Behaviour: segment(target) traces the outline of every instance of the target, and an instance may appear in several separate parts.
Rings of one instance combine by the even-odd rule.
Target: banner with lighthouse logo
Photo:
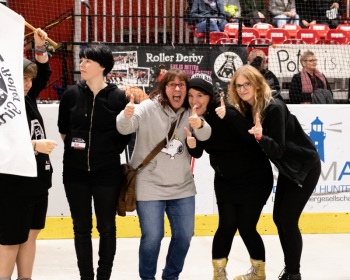
[[[0,5],[0,37],[3,41],[0,45],[0,173],[24,176],[33,177],[37,176],[36,163],[35,157],[32,146],[26,114],[23,87],[23,48],[24,26],[24,18],[3,5]]]

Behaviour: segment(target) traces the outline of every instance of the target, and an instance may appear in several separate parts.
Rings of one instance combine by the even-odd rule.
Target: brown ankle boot
[[[223,259],[213,259],[212,261],[214,273],[213,280],[228,280],[227,278],[227,274],[226,270],[227,260],[226,258],[221,258]]]
[[[263,260],[258,260],[250,259],[252,266],[248,272],[247,274],[238,276],[235,277],[234,280],[266,280],[265,267],[265,262],[261,261]]]

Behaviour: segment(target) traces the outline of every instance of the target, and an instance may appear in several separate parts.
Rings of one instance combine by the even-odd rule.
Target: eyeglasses
[[[311,63],[316,62],[319,60],[317,59],[312,59],[310,60],[304,60],[307,62],[313,62]]]
[[[247,82],[243,84],[235,84],[235,87],[236,91],[239,91],[243,89],[241,88],[248,89],[251,87],[251,83],[249,82]]]
[[[176,87],[180,87],[178,88],[182,89],[186,88],[186,83],[177,83],[171,82],[167,84],[168,87],[172,89],[176,89]]]

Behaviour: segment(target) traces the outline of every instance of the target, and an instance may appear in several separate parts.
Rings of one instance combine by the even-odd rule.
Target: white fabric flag
[[[0,49],[0,173],[32,177],[37,176],[36,161],[31,142],[25,107],[23,83],[23,50],[24,28],[24,19],[19,15],[5,6],[0,4],[0,36],[1,40]]]

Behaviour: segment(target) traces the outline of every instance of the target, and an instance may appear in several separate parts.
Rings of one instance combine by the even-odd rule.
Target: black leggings
[[[304,182],[302,187],[297,186],[297,184],[288,179],[285,175],[279,174],[276,191],[273,214],[273,219],[277,227],[280,241],[284,255],[284,259],[287,272],[293,274],[298,274],[300,271],[300,262],[302,251],[302,236],[299,229],[298,222],[299,224],[299,219],[304,208],[316,186],[321,172],[321,166],[319,162],[308,174]]]
[[[75,246],[81,280],[94,280],[93,259],[93,253],[91,236],[92,230],[92,199],[93,201],[97,224],[97,229],[100,235],[99,250],[99,259],[97,273],[97,279],[110,279],[116,248],[116,224],[115,220],[118,188],[115,186],[99,186],[95,184],[87,184],[81,183],[69,184],[65,183],[65,189],[73,221],[74,229],[74,236]]]
[[[265,261],[265,251],[264,244],[261,237],[257,231],[256,228],[261,212],[263,205],[243,205],[223,203],[218,203],[219,219],[219,226],[214,236],[212,248],[212,259],[228,258],[231,248],[234,236],[237,231],[238,230],[248,251],[251,258],[257,260],[261,260]]]

